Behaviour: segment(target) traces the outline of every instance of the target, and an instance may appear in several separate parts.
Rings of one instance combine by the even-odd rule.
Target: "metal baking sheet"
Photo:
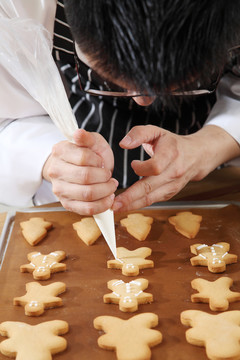
[[[0,238],[0,271],[2,266],[9,239],[10,239],[12,227],[13,227],[15,215],[17,211],[22,212],[28,213],[41,212],[56,212],[67,211],[63,207],[45,207],[25,208],[13,211],[9,211],[6,218]],[[215,201],[194,201],[182,202],[158,202],[144,209],[173,209],[173,208],[177,210],[191,208],[214,208],[212,209],[222,208],[231,204],[236,205],[240,207],[240,202],[238,201],[221,202]]]
[[[190,297],[192,293],[191,280],[197,277],[202,277],[210,281],[215,280],[222,275],[210,273],[206,267],[192,267],[190,261],[191,255],[189,247],[193,242],[205,242],[209,245],[217,241],[229,241],[231,248],[231,252],[240,256],[240,207],[238,203],[228,202],[169,202],[158,204],[139,210],[146,214],[151,214],[155,217],[150,236],[140,246],[149,246],[152,250],[151,258],[154,262],[154,268],[141,270],[139,275],[149,280],[149,291],[154,297],[153,303],[140,305],[138,311],[133,314],[120,312],[117,305],[104,303],[102,297],[107,291],[107,282],[111,279],[126,279],[119,270],[107,268],[106,261],[113,257],[102,236],[92,247],[87,247],[77,236],[71,225],[81,217],[62,208],[30,208],[9,213],[2,233],[4,259],[0,273],[1,292],[0,321],[22,321],[34,325],[41,322],[59,319],[67,321],[70,329],[68,334],[64,335],[68,344],[67,350],[60,354],[56,355],[56,359],[67,360],[113,360],[117,358],[113,352],[100,349],[96,343],[100,334],[93,326],[93,320],[98,316],[105,315],[116,316],[126,320],[137,313],[152,312],[159,316],[159,325],[155,328],[163,333],[163,344],[152,348],[152,360],[164,359],[171,360],[181,359],[190,360],[195,359],[206,360],[206,353],[204,348],[195,347],[187,343],[185,337],[186,328],[180,323],[180,313],[185,310],[195,309],[209,312],[208,304],[191,303]],[[62,295],[63,307],[49,309],[39,317],[26,317],[22,307],[13,306],[12,298],[23,294],[26,282],[32,281],[32,275],[27,273],[21,273],[18,267],[26,262],[27,254],[33,250],[31,246],[23,240],[19,224],[32,216],[39,216],[41,214],[54,225],[46,238],[33,249],[45,254],[51,251],[60,249],[65,251],[67,255],[66,261],[67,271],[60,273],[53,274],[50,280],[45,280],[44,284],[48,284],[55,280],[63,281],[67,287],[67,291]],[[197,238],[191,240],[176,232],[174,227],[170,226],[168,220],[169,214],[174,214],[183,209],[188,209],[203,215],[203,224]],[[132,250],[139,246],[139,241],[131,237],[120,224],[120,220],[126,213],[115,215],[116,232],[118,244]],[[240,291],[240,283],[239,278],[240,266],[239,262],[228,266],[224,274],[231,277],[234,282],[233,291]],[[239,310],[239,302],[231,304],[229,310]],[[0,354],[0,359],[4,360],[4,356]]]

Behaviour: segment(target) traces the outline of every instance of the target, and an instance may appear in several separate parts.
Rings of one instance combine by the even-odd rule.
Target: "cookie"
[[[191,284],[192,288],[199,292],[191,295],[191,302],[198,302],[209,303],[209,306],[212,311],[226,311],[229,307],[229,303],[239,301],[240,299],[240,293],[231,291],[230,288],[233,284],[233,280],[228,277],[221,277],[214,281],[209,281],[204,279],[198,278],[192,280]]]
[[[141,278],[134,280],[127,283],[121,280],[115,279],[107,282],[107,287],[114,292],[107,294],[103,296],[104,303],[110,303],[119,304],[119,309],[124,312],[133,312],[138,310],[138,304],[144,304],[153,302],[153,298],[152,294],[143,291],[148,287],[148,280]]]
[[[174,216],[169,217],[168,220],[170,224],[174,225],[175,229],[180,233],[186,237],[190,239],[195,238],[200,229],[200,224],[202,220],[202,216],[193,214],[192,212],[188,211],[182,211],[184,212],[179,212]]]
[[[144,216],[143,214],[137,213],[135,214],[130,214],[125,218],[121,220],[120,221],[121,225],[125,227],[126,227],[127,230],[129,234],[130,234],[135,238],[141,241],[145,240],[149,233],[151,229],[151,225],[153,221],[153,217]]]
[[[25,310],[25,315],[30,316],[38,316],[44,313],[44,310],[47,309],[62,306],[62,299],[56,296],[62,293],[66,290],[66,285],[62,282],[55,282],[51,284],[43,286],[37,282],[30,282],[26,284],[26,294],[20,297],[16,297],[12,300],[14,305],[19,305],[24,306]]]
[[[20,271],[22,272],[26,272],[33,273],[33,278],[36,280],[46,280],[50,278],[51,277],[51,273],[61,272],[66,270],[66,264],[60,263],[59,262],[64,259],[65,259],[66,255],[64,251],[56,251],[50,253],[46,255],[41,254],[41,252],[32,252],[27,255],[28,259],[30,262],[29,264],[25,264],[20,266]]]
[[[152,260],[146,260],[145,258],[151,255],[152,251],[149,247],[144,247],[138,248],[132,251],[127,249],[123,247],[118,247],[117,250],[117,259],[107,261],[107,267],[110,268],[118,269],[122,269],[122,274],[126,276],[137,276],[139,273],[139,269],[152,268],[154,267],[154,264]]]
[[[20,222],[20,226],[22,230],[22,234],[29,244],[33,246],[37,244],[47,235],[47,231],[52,228],[53,224],[50,222],[44,220],[43,218],[39,217],[33,217],[26,221]]]
[[[233,360],[240,359],[240,311],[227,311],[216,315],[208,314],[208,313],[196,310],[187,310],[181,313],[181,321],[183,325],[190,326],[193,328],[186,330],[186,339],[190,344],[205,347],[208,359],[217,360]]]
[[[56,354],[65,350],[67,346],[66,339],[57,335],[62,335],[68,332],[68,323],[60,320],[54,320],[41,323],[33,326],[22,322],[7,321],[0,324],[0,335],[9,337],[9,339],[5,340],[0,343],[0,351],[3,355],[20,360],[52,360],[52,354]]]
[[[214,273],[218,273],[226,271],[226,265],[238,262],[237,261],[237,255],[228,253],[230,246],[227,242],[219,242],[210,246],[203,244],[195,244],[190,247],[191,253],[198,255],[190,259],[192,265],[195,266],[199,265],[202,266],[207,266],[209,271]]]
[[[101,232],[94,218],[92,217],[86,217],[73,224],[73,225],[74,230],[76,230],[79,237],[86,245],[91,245],[98,239],[101,234]]]
[[[158,316],[153,313],[143,313],[134,316],[127,320],[123,320],[119,318],[111,316],[100,316],[94,319],[94,327],[98,330],[102,330],[106,333],[98,338],[98,343],[99,347],[109,350],[116,350],[117,359],[122,360],[138,359],[139,360],[149,360],[151,357],[151,352],[150,347],[156,346],[162,342],[162,335],[160,331],[152,329],[150,328],[158,326]]]

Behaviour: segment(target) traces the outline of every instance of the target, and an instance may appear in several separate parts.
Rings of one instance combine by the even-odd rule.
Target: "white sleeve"
[[[14,120],[5,127],[0,133],[0,142],[1,146],[0,157],[1,170],[0,183],[0,203],[15,206],[27,206],[29,205],[42,182],[42,168],[47,158],[51,152],[52,145],[64,139],[63,135],[60,132],[55,126],[49,116],[38,116],[30,117]],[[56,201],[56,198],[49,194],[49,197],[45,195],[45,201],[49,200]],[[40,204],[39,199],[36,203]]]
[[[13,206],[28,206],[35,197],[35,202],[39,204],[45,202],[56,201],[50,186],[42,181],[42,168],[51,151],[53,145],[66,138],[60,132],[38,102],[34,100],[22,86],[4,69],[0,67],[0,77],[1,81],[0,92],[0,194],[0,203]],[[35,0],[34,2],[27,0],[2,0],[0,6],[0,10],[3,9],[2,13],[9,17],[11,14],[10,4],[14,5],[15,14],[23,18],[29,17],[41,21],[48,30],[52,32],[56,8],[56,0]],[[43,187],[48,191],[43,194]]]
[[[222,128],[227,132],[240,144],[240,78],[233,75],[234,74],[229,73],[224,76],[221,80],[218,87],[217,92],[217,100],[205,124],[206,125],[214,125],[218,126]]]

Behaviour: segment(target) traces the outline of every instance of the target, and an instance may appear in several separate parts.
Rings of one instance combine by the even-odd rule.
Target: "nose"
[[[151,96],[141,96],[137,97],[133,97],[133,99],[138,105],[143,106],[148,106],[152,104],[156,98],[157,97]]]

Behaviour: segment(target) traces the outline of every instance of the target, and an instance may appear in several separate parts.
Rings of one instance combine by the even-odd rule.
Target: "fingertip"
[[[128,135],[127,135],[120,141],[119,145],[122,147],[127,147],[131,145],[132,143],[132,138]]]
[[[123,205],[120,201],[116,200],[118,201],[114,201],[112,206],[112,210],[115,212],[120,211],[121,207],[122,208]]]
[[[75,142],[77,143],[82,137],[86,131],[83,129],[77,129],[74,134],[73,137]]]

